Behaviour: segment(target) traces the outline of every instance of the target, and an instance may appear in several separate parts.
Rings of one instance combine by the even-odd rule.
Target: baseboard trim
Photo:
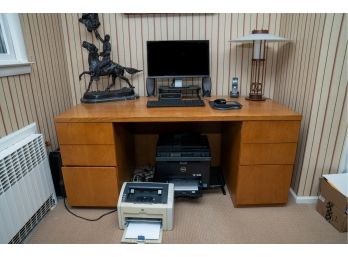
[[[297,204],[315,204],[317,202],[318,198],[318,196],[300,196],[296,195],[296,194],[291,187],[290,190],[291,195],[294,199]]]

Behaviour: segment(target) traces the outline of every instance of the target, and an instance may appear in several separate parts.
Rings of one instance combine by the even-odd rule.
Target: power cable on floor
[[[99,217],[95,219],[91,219],[80,216],[74,213],[67,207],[66,202],[66,198],[64,198],[64,204],[65,208],[69,213],[78,218],[89,221],[97,221],[104,217],[105,216],[115,212],[117,212],[117,208],[108,212],[107,212],[103,214]]]

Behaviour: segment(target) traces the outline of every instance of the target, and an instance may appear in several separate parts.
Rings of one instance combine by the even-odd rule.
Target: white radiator
[[[36,124],[32,124],[26,127],[0,139],[0,243],[18,243],[22,242],[34,227],[57,202],[53,184],[48,160],[43,137],[41,134],[37,134],[36,128]]]

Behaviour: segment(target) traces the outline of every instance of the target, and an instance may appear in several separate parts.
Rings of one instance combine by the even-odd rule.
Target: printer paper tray
[[[121,242],[124,243],[161,243],[162,239],[162,226],[161,222],[157,222],[149,221],[149,222],[142,220],[136,221],[138,220],[133,220],[135,221],[129,221],[124,231]]]

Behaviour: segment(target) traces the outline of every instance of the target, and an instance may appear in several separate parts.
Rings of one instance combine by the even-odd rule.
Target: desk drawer
[[[297,144],[295,143],[268,144],[259,143],[261,144],[241,144],[240,159],[240,165],[268,164],[293,164],[294,162]]]
[[[297,142],[300,125],[300,121],[247,121],[243,122],[242,129],[242,143],[282,143]]]
[[[293,167],[293,165],[252,165],[250,166],[239,166],[238,182],[237,183],[235,203],[236,205],[273,204],[279,204],[287,202]]]
[[[63,167],[62,170],[68,201],[69,205],[73,206],[98,207],[116,207],[119,191],[117,184],[117,167]]]
[[[60,145],[67,144],[81,144],[79,145],[86,144],[115,144],[113,123],[56,123],[56,127],[59,143]]]
[[[62,160],[64,166],[116,166],[117,164],[116,160],[115,145],[60,145],[61,150]]]

